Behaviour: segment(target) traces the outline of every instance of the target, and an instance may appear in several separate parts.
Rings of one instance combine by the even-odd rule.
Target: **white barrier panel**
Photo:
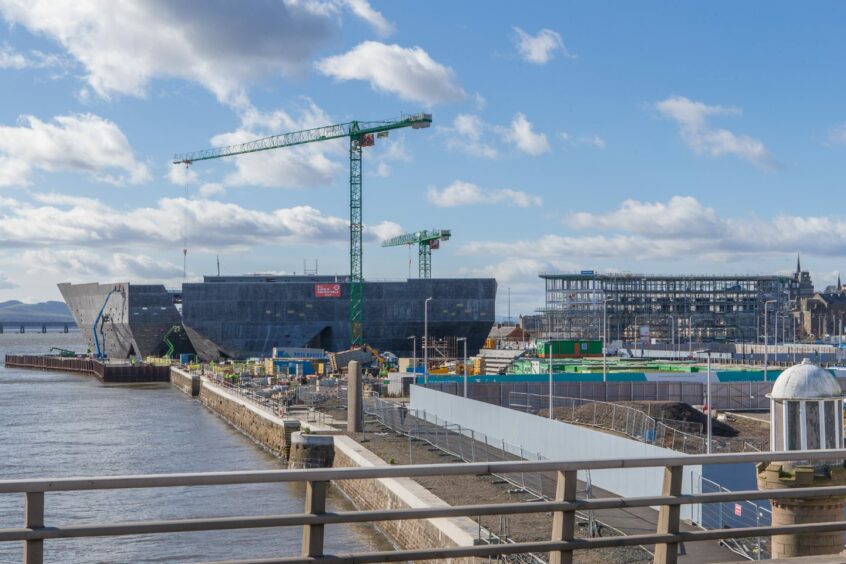
[[[411,389],[411,408],[419,411],[418,415],[432,421],[435,417],[540,454],[548,459],[564,461],[650,457],[687,456],[679,452],[607,433],[522,412],[413,385]],[[661,467],[636,469],[591,471],[591,482],[596,486],[624,497],[632,497],[660,495],[664,471]],[[687,466],[683,478],[683,493],[692,493],[692,477],[701,475],[701,466]],[[698,512],[698,506],[682,505],[682,519],[690,519]]]

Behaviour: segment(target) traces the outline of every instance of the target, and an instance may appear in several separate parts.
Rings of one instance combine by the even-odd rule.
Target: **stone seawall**
[[[223,387],[205,380],[199,380],[198,398],[201,403],[275,455],[285,457],[286,447],[285,420],[257,406]],[[345,480],[332,483],[360,510],[448,506],[446,502],[410,478],[368,480]],[[391,521],[374,523],[396,547],[402,549],[466,546],[474,545],[478,526],[470,518],[441,518],[439,519]],[[361,467],[386,466],[386,462],[351,438],[337,434],[334,438],[334,467]],[[172,383],[187,394],[193,388],[187,384],[189,375],[174,368]],[[313,422],[302,422],[316,432],[321,433],[331,430]],[[476,558],[452,559],[448,562],[479,562]]]
[[[286,449],[284,427],[284,420],[257,406],[222,387],[204,380],[200,386],[198,398],[202,404],[248,436],[260,445],[275,455],[284,458],[286,457]]]
[[[201,376],[173,367],[170,372],[170,380],[171,384],[190,396],[195,397],[199,395],[201,384]]]

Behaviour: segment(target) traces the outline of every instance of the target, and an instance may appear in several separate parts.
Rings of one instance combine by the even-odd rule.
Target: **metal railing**
[[[688,531],[680,531],[680,505],[797,497],[797,489],[787,488],[758,491],[714,492],[689,495],[681,494],[682,474],[686,465],[797,461],[828,461],[846,458],[846,449],[773,453],[749,453],[604,460],[563,461],[530,461],[316,469],[130,476],[8,480],[0,482],[0,494],[24,494],[25,500],[23,527],[0,529],[0,542],[24,542],[24,563],[37,564],[43,561],[44,541],[63,538],[101,537],[295,526],[303,527],[302,549],[299,556],[273,558],[273,562],[302,562],[309,561],[370,563],[550,552],[551,562],[571,562],[573,551],[636,545],[655,545],[655,561],[659,564],[676,562],[680,543],[779,535],[846,531],[846,520],[820,523]],[[44,522],[46,495],[56,492],[142,488],[164,488],[282,482],[306,484],[306,501],[303,513],[291,514],[55,525]],[[326,489],[330,481],[433,476],[516,474],[523,472],[556,472],[556,493],[553,501],[543,501],[332,512],[326,510]],[[433,547],[336,555],[324,555],[324,526],[333,524],[550,512],[554,513],[549,541],[471,546]],[[640,497],[581,500],[576,498],[576,474],[581,470],[652,468],[665,468],[661,495]],[[614,537],[575,539],[575,511],[660,506],[656,533]],[[846,495],[846,486],[803,488],[801,498],[818,498]]]
[[[702,454],[707,452],[707,438],[685,432],[652,417],[645,412],[630,406],[615,403],[568,397],[553,396],[553,412],[556,419],[564,422],[593,427],[610,431],[624,435],[636,440],[688,454]],[[510,392],[509,397],[509,408],[535,414],[540,411],[549,409],[549,395]],[[712,437],[712,452],[759,452],[765,445],[753,443],[747,440],[721,437]]]
[[[407,437],[409,441],[409,464],[413,464],[411,441],[421,441],[465,462],[499,462],[519,460],[546,460],[541,454],[453,423],[440,419],[436,416],[379,398],[370,398],[365,401],[365,412],[385,427],[396,433]],[[557,478],[554,473],[532,473],[522,472],[518,474],[496,474],[498,478],[535,498],[540,500],[554,498]],[[626,533],[605,522],[598,521],[593,511],[578,512],[577,516],[587,528],[589,536],[599,536],[600,531],[622,536]],[[581,473],[576,497],[590,500],[593,496],[590,469]],[[504,542],[512,542],[507,533],[501,536]],[[507,515],[501,529],[508,530]],[[653,553],[647,549],[641,547],[650,559]],[[536,555],[529,555],[532,561],[541,561]],[[479,534],[480,542],[486,540]]]

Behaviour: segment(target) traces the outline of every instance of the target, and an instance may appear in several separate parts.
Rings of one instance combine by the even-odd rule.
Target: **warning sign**
[[[734,506],[734,514],[739,517],[740,516],[742,515],[742,507],[741,505],[736,503]]]
[[[315,284],[315,297],[320,298],[341,298],[341,284]]]

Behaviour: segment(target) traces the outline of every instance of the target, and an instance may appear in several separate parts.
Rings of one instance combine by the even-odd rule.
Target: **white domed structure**
[[[842,391],[836,379],[826,370],[812,363],[807,357],[799,364],[791,367],[784,371],[775,381],[772,391],[769,395],[770,399],[790,400],[795,399],[828,399],[842,396]]]
[[[826,370],[804,359],[802,363],[789,368],[778,377],[771,392],[767,396],[771,401],[771,451],[777,451],[826,449],[843,448],[842,391],[836,379]]]

